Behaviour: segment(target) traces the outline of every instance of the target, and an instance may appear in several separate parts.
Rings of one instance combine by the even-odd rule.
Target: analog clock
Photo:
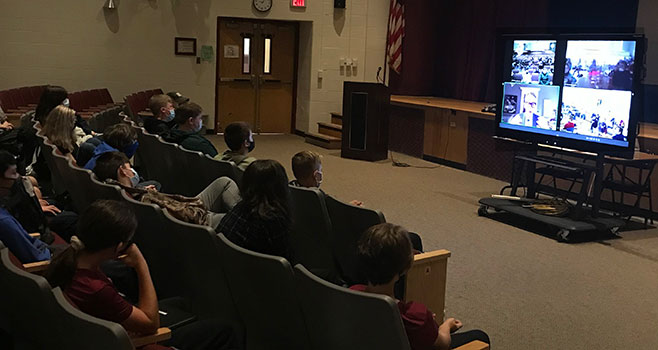
[[[266,12],[270,10],[272,6],[272,0],[253,0],[253,5],[255,9],[261,12]]]

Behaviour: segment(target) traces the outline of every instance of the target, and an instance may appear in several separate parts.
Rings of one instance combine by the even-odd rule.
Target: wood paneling
[[[434,157],[465,165],[467,161],[468,129],[468,123],[469,113],[449,109],[437,108],[433,108],[425,112],[424,147],[424,154]]]

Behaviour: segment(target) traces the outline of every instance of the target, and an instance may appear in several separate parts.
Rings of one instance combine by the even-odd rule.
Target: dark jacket
[[[197,132],[191,131],[185,131],[174,128],[162,136],[165,141],[176,143],[188,150],[202,152],[212,157],[216,156],[218,152],[211,142]]]
[[[174,124],[171,122],[168,123],[162,120],[158,119],[154,117],[143,117],[144,127],[148,133],[159,135],[162,135],[170,131],[170,130]]]

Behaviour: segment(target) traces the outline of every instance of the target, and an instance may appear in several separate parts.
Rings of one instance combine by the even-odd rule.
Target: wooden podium
[[[343,119],[342,138],[341,157],[355,159],[373,161],[388,159],[388,127],[390,99],[390,91],[385,85],[377,83],[345,82],[343,96]]]

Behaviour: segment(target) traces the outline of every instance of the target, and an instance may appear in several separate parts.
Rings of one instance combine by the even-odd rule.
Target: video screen
[[[632,91],[634,60],[636,41],[601,41],[569,40],[567,44],[564,85],[573,87],[597,89],[619,90]]]
[[[556,41],[552,40],[516,40],[513,42],[512,65],[511,80],[515,82],[520,82],[528,84],[552,85],[553,81]]]
[[[530,84],[525,84],[506,82],[503,88],[503,102],[501,126],[508,128],[514,128],[518,127],[523,129],[527,128],[548,130],[553,131],[557,131],[557,119],[560,87],[547,85],[545,86]]]
[[[632,91],[603,90],[565,87],[563,91],[562,108],[562,117],[560,123],[560,131],[585,136],[584,140],[600,142],[607,140],[612,140],[621,145],[627,145],[628,127],[631,105]]]

